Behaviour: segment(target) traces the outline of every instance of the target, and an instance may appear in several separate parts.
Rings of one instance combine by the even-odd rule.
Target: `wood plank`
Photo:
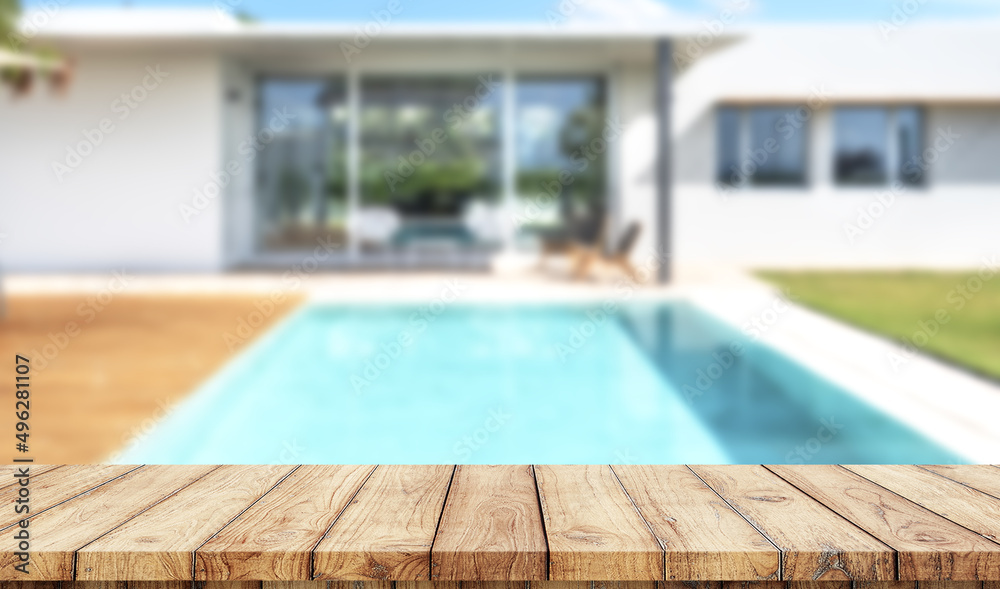
[[[430,580],[430,553],[454,466],[432,466],[381,466],[377,468],[313,552],[314,577],[321,579],[360,580]]]
[[[665,571],[667,580],[763,580],[780,578],[780,552],[765,537],[748,523],[685,466],[636,466],[613,466],[626,490],[666,550]]]
[[[106,465],[75,465],[62,468],[30,479],[29,485],[30,501],[30,515],[37,515],[80,494],[93,489],[114,479],[138,468],[137,466]],[[13,505],[21,488],[12,486],[0,491],[0,505]],[[0,517],[0,531],[16,524],[24,516],[16,514],[12,508]]]
[[[846,468],[954,522],[995,541],[1000,540],[1000,500],[979,491],[918,467],[907,465],[851,465]]]
[[[725,581],[721,583],[721,589],[788,589],[788,583],[781,581]]]
[[[291,466],[222,466],[179,492],[167,502],[160,503],[115,530],[83,548],[77,553],[77,580],[125,580],[129,581],[164,580],[192,580],[193,556],[195,550],[293,470]]]
[[[654,581],[593,581],[592,585],[592,589],[657,589],[660,582]]]
[[[393,589],[393,581],[325,581],[326,589]]]
[[[326,583],[322,581],[262,581],[262,589],[326,589]]]
[[[0,490],[19,484],[18,480],[14,478],[14,474],[24,468],[29,468],[29,477],[34,480],[44,474],[63,467],[62,465],[20,464],[18,465],[4,465],[0,466]]]
[[[191,583],[187,583],[176,581],[131,581],[127,583],[127,589],[191,589]]]
[[[86,582],[80,581],[64,581],[60,583],[62,589],[127,589],[127,583],[123,581],[90,581]]]
[[[971,487],[995,497],[1000,498],[1000,469],[989,465],[921,465],[921,468]]]
[[[796,489],[760,465],[747,466],[691,466],[693,471],[777,546],[783,551],[783,580],[895,580],[895,554],[891,549]]]
[[[914,581],[859,581],[854,583],[854,589],[917,589],[917,583]]]
[[[395,589],[461,589],[461,582],[445,581],[439,581],[435,582],[429,581],[398,581],[394,583]]]
[[[982,583],[978,582],[962,581],[947,581],[943,582],[939,581],[935,582],[931,581],[922,581],[918,583],[918,589],[982,589]]]
[[[528,582],[528,589],[593,589],[593,583],[590,581],[556,581],[549,580],[545,581],[532,581]]]
[[[18,560],[10,549],[0,552],[0,579],[57,580],[72,580],[74,554],[77,550],[159,502],[169,498],[173,493],[215,469],[215,466],[144,466],[30,518],[31,548],[31,566],[27,577],[13,569]],[[102,467],[87,467],[100,471]]]
[[[524,581],[461,581],[461,589],[527,589],[528,583]]]
[[[45,581],[3,581],[1,585],[2,589],[60,589],[60,583],[56,581],[49,582]]]
[[[200,581],[193,584],[193,589],[262,589],[262,581]]]
[[[536,466],[535,470],[550,554],[549,580],[584,580],[603,579],[644,581],[664,579],[664,557],[663,550],[619,483],[610,466]]]
[[[431,555],[432,580],[545,580],[547,575],[547,547],[533,471],[531,466],[457,466]]]
[[[658,581],[593,581],[591,589],[657,589]],[[465,589],[464,584],[463,582],[463,589]]]
[[[373,466],[302,466],[293,472],[268,494],[196,551],[196,580],[311,580],[311,552],[372,471]]]
[[[813,498],[866,531],[897,551],[898,579],[906,581],[923,580],[979,580],[1000,568],[1000,546],[891,492],[846,469],[831,465],[805,465],[801,466],[772,466],[768,468]]]
[[[852,589],[852,581],[788,581],[788,589]]]

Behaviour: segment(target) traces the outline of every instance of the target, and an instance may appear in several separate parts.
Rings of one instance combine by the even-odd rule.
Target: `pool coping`
[[[974,463],[1000,463],[1000,425],[995,418],[1000,412],[1000,385],[924,354],[912,354],[897,343],[866,332],[790,301],[784,292],[761,283],[735,291],[706,287],[693,290],[689,299],[694,305],[739,329],[756,319],[763,328],[754,333],[756,339],[939,444]],[[765,315],[776,317],[771,322],[765,321]]]

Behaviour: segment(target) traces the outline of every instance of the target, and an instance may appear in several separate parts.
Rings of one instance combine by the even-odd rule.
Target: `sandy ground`
[[[8,442],[7,456],[15,456],[14,404],[15,354],[32,359],[29,453],[36,463],[95,463],[106,459],[135,437],[152,427],[170,406],[181,400],[244,346],[226,334],[236,336],[241,320],[260,324],[256,329],[240,332],[250,341],[298,304],[299,298],[283,302],[266,317],[257,308],[267,308],[260,295],[216,294],[120,294],[99,293],[86,294],[36,295],[12,294],[6,297],[6,314],[0,321],[0,348],[8,409],[0,412],[0,431]]]

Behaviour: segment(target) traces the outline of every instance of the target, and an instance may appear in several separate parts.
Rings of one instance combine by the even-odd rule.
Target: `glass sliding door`
[[[257,225],[258,249],[265,252],[312,250],[321,240],[334,242],[346,250],[347,183],[346,156],[347,109],[345,84],[343,78],[263,78],[259,84],[257,143],[260,150],[257,168]]]
[[[470,210],[490,208],[499,201],[501,176],[500,83],[496,75],[400,76],[366,76],[361,79],[360,148],[360,202],[362,220],[378,212],[377,218],[389,217],[397,229],[376,239],[361,235],[362,248],[395,246],[407,248],[433,242],[459,249],[487,241],[468,220]]]
[[[520,228],[528,232],[555,230],[600,221],[606,201],[607,150],[617,131],[607,123],[605,82],[602,76],[531,76],[518,78],[516,92],[516,188],[520,207],[534,212]]]

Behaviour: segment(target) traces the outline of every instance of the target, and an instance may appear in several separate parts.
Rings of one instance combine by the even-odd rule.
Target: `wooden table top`
[[[1000,581],[1000,468],[993,466],[450,466],[34,466],[26,487],[14,466],[1,466],[0,493],[9,509],[0,518],[2,541],[0,580],[75,581],[303,581],[307,580],[488,581]],[[14,568],[23,561],[14,535],[24,528],[29,536],[27,575]],[[30,511],[26,523],[14,508],[27,487]]]

